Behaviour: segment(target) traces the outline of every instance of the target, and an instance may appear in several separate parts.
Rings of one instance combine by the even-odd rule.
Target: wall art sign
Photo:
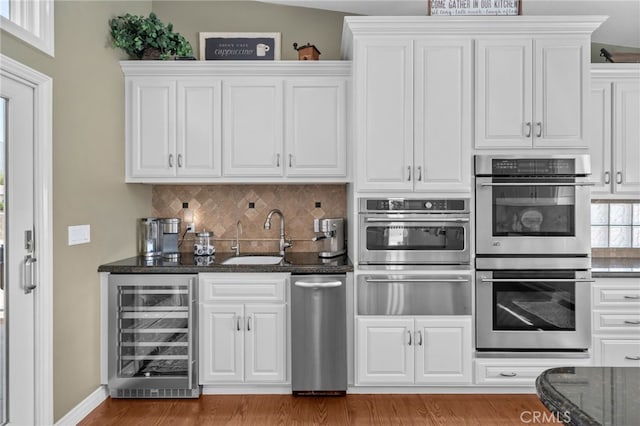
[[[273,33],[234,33],[226,32],[222,33],[206,32],[200,32],[199,36],[200,60],[264,60],[271,61],[280,59],[280,47],[281,33],[277,32]]]
[[[500,15],[505,16],[522,15],[522,0],[427,0],[427,15],[436,16],[465,16],[495,16]]]

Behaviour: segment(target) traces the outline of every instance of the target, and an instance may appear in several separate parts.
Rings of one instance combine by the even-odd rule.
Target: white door
[[[282,82],[278,80],[269,80],[259,81],[228,81],[223,84],[223,100],[224,104],[223,119],[223,175],[228,176],[282,176],[284,163],[283,150],[283,93]]]
[[[615,120],[613,133],[614,141],[614,156],[615,174],[613,178],[615,183],[615,194],[627,194],[631,197],[637,197],[640,192],[640,169],[639,165],[640,153],[640,112],[640,82],[614,83],[614,110],[613,115]]]
[[[530,148],[532,144],[532,104],[532,47],[533,41],[529,38],[518,38],[514,37],[509,39],[499,38],[477,40],[476,48],[476,148]]]
[[[536,38],[534,43],[535,47],[534,100],[535,108],[533,121],[534,147],[552,148],[565,147],[586,147],[586,127],[585,120],[589,94],[587,90],[590,64],[588,56],[589,50],[588,39],[580,38],[563,37],[551,39]]]
[[[416,383],[427,384],[450,384],[471,383],[472,377],[471,371],[472,363],[471,318],[452,318],[443,318],[416,319],[415,324],[416,334],[415,338],[416,352]]]
[[[199,370],[201,383],[231,382],[242,382],[244,377],[243,366],[244,339],[243,328],[243,305],[213,305],[201,304],[199,315],[199,359],[200,365]]]
[[[300,81],[296,80],[287,82],[286,89],[285,115],[286,164],[287,176],[316,176],[320,177],[345,176],[346,172],[346,83],[344,79],[330,80],[326,79],[322,81]]]
[[[587,134],[587,140],[591,157],[591,168],[592,174],[591,178],[595,185],[591,190],[591,194],[607,195],[611,193],[612,166],[611,125],[611,82],[595,81],[591,85],[591,90],[587,122],[589,127]]]
[[[356,53],[355,68],[356,94],[355,103],[357,107],[356,115],[357,161],[357,189],[362,191],[413,190],[413,52],[411,40],[386,38],[366,40]]]
[[[284,305],[245,305],[245,382],[284,382],[286,365],[285,348],[286,348],[285,339],[286,326]]]
[[[356,352],[357,356],[357,384],[410,384],[414,382],[414,341],[413,330],[414,320],[405,318],[357,318]]]
[[[42,291],[40,287],[31,287],[44,279],[38,271],[37,259],[46,246],[47,238],[39,239],[38,231],[43,235],[46,230],[36,229],[38,221],[35,187],[37,173],[43,172],[36,169],[36,124],[41,117],[36,117],[35,111],[41,112],[37,107],[36,88],[6,71],[5,67],[10,60],[2,56],[2,75],[0,83],[0,96],[2,104],[2,146],[1,157],[3,180],[4,205],[0,215],[0,245],[4,245],[4,266],[3,289],[0,293],[5,298],[1,313],[2,337],[0,356],[2,360],[2,421],[14,424],[33,424],[47,418],[51,422],[50,413],[44,413],[37,392],[41,392],[36,385],[42,379],[37,377],[41,372],[36,366],[41,360],[36,350],[36,326],[39,322],[35,306],[42,310]]]
[[[471,39],[453,39],[451,40],[420,40],[416,42],[415,61],[415,106],[414,179],[416,191],[470,192],[471,126],[472,108],[471,101]]]

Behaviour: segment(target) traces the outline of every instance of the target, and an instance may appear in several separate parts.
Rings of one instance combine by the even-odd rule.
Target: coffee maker
[[[179,256],[179,244],[180,218],[164,218],[160,220],[160,229],[162,253],[163,258],[168,259],[177,259]]]
[[[319,252],[319,257],[324,258],[330,258],[342,255],[345,253],[344,240],[344,218],[327,218],[325,219],[314,219],[314,232],[318,233],[322,233],[322,235],[317,236],[312,239],[314,241],[324,240],[324,250]]]

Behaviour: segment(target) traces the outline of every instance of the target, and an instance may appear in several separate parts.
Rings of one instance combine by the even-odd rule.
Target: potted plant
[[[172,56],[192,56],[193,52],[190,44],[181,34],[173,32],[173,26],[170,22],[167,26],[159,20],[152,11],[148,17],[127,14],[111,19],[109,23],[113,40],[113,47],[119,47],[126,51],[132,58],[145,59],[167,59]]]

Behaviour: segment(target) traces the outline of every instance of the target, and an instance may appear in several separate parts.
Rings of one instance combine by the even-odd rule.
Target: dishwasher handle
[[[295,286],[305,288],[333,288],[342,286],[342,282],[340,281],[317,282],[295,281],[294,284]]]

